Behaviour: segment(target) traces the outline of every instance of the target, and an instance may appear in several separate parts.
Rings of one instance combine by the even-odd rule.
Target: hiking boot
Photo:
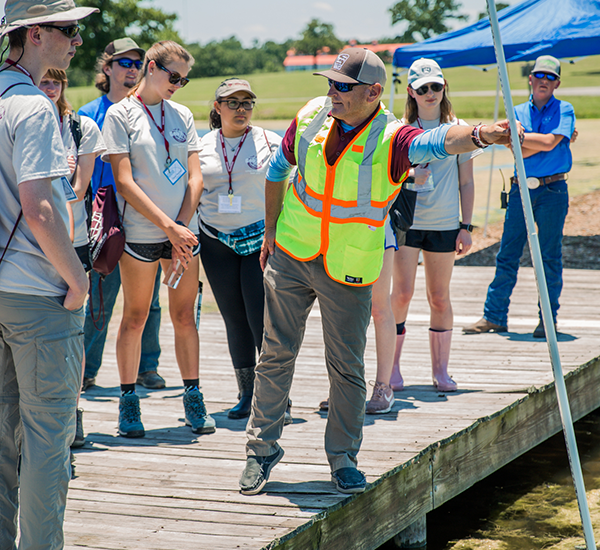
[[[139,373],[136,382],[137,385],[141,385],[148,389],[164,389],[166,386],[165,380],[155,371],[147,371],[143,373]]]
[[[240,419],[248,417],[250,415],[254,384],[255,374],[255,366],[236,369],[234,369],[239,391],[238,397],[239,401],[228,413],[228,417],[232,419]]]
[[[466,334],[495,333],[502,332],[507,332],[507,326],[498,325],[489,321],[483,317],[474,324],[463,327],[463,333]]]
[[[288,403],[284,415],[284,426],[287,425],[293,424],[293,419],[291,415],[291,409],[292,403],[291,399],[288,399]]]
[[[216,430],[216,422],[207,412],[204,403],[202,393],[197,389],[184,392],[183,402],[185,413],[185,424],[191,427],[193,434],[203,434],[214,433]]]
[[[128,394],[120,398],[119,407],[119,415],[118,432],[121,436],[131,438],[139,438],[145,436],[145,431],[141,419],[141,415],[139,397],[135,394]]]
[[[390,412],[395,402],[394,393],[390,386],[381,382],[376,382],[374,385],[372,397],[366,406],[366,414],[382,414]]]
[[[544,339],[546,338],[545,328],[542,320],[541,322],[541,319],[538,325],[535,329],[533,333],[533,337],[535,338]],[[555,332],[557,332],[556,327],[556,323],[554,323]]]
[[[280,461],[284,454],[283,448],[279,448],[278,451],[266,457],[254,456],[248,456],[245,468],[240,478],[239,484],[241,493],[245,495],[254,495],[259,493],[263,488],[267,482],[272,468]]]
[[[329,398],[326,399],[320,402],[319,406],[319,410],[325,412],[327,412],[329,408]]]
[[[82,447],[85,443],[85,437],[83,427],[82,418],[83,410],[78,408],[76,411],[76,432],[75,437],[71,445],[71,448],[78,448]]]
[[[341,468],[333,472],[331,479],[335,485],[337,490],[340,492],[348,494],[365,492],[366,484],[366,479],[363,473],[355,468],[347,467],[345,468]]]
[[[82,387],[82,391],[85,391],[91,387],[95,386],[96,384],[96,378],[94,377],[85,377],[83,378]]]

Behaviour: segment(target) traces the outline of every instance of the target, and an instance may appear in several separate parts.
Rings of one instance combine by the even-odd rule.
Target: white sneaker
[[[395,402],[394,393],[390,386],[381,382],[375,382],[372,396],[366,407],[366,414],[382,414],[390,412]]]

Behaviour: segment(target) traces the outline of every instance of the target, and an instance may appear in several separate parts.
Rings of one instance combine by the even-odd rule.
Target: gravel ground
[[[600,190],[571,198],[565,226],[563,242],[563,264],[564,268],[581,269],[600,269]],[[498,251],[503,228],[503,221],[488,226],[486,238],[482,228],[476,228],[473,233],[473,247],[466,257],[457,261],[456,265],[495,266],[495,257]],[[531,267],[531,262],[528,245],[521,260],[521,266]]]

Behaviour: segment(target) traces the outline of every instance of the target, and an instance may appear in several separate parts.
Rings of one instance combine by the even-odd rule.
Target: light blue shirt
[[[553,95],[540,111],[534,104],[532,96],[528,102],[515,107],[515,113],[517,120],[521,122],[526,133],[533,133],[562,135],[563,139],[550,151],[541,151],[523,160],[527,177],[544,177],[560,173],[568,173],[572,166],[572,157],[570,149],[570,140],[575,127],[575,118],[573,106],[567,102],[558,100]]]

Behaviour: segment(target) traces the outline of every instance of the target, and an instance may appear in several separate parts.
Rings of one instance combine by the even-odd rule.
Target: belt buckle
[[[526,179],[527,187],[532,190],[535,189],[539,187],[541,183],[539,178],[534,177],[529,177]]]

